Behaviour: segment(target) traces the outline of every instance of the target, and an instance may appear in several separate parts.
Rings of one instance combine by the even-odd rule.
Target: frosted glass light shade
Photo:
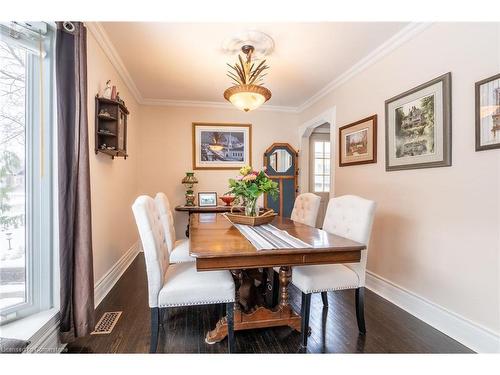
[[[225,99],[231,102],[237,108],[246,112],[256,109],[271,98],[271,92],[266,88],[262,86],[252,85],[241,85],[228,88],[224,93]]]

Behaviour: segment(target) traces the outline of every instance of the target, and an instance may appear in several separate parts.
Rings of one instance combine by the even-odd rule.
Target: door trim
[[[330,166],[331,170],[330,181],[330,198],[335,197],[335,179],[336,161],[334,157],[336,154],[336,148],[337,144],[336,137],[336,107],[334,106],[329,109],[312,118],[312,119],[305,122],[299,127],[298,132],[301,157],[299,159],[299,192],[302,193],[309,192],[309,165],[310,161],[309,154],[309,137],[316,127],[320,126],[326,123],[330,123],[330,133],[331,155]],[[307,170],[307,174],[303,172]]]

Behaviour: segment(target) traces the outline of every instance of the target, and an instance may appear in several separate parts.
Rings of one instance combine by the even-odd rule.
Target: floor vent
[[[110,334],[112,331],[122,313],[121,311],[116,311],[118,312],[105,312],[101,318],[96,325],[95,330],[91,333],[92,335],[103,334]]]

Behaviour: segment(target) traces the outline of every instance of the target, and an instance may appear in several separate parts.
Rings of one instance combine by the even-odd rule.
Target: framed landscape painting
[[[339,167],[363,164],[376,163],[377,159],[377,115],[374,115],[339,128]]]
[[[385,102],[386,128],[386,171],[451,166],[451,72],[439,77],[392,98]]]
[[[476,151],[480,151],[498,148],[500,148],[500,73],[494,76],[478,82],[475,85],[475,114],[476,118],[475,123],[476,132],[475,137]]]
[[[238,169],[243,166],[251,164],[251,124],[228,124],[206,123],[193,123],[193,169],[210,169],[214,170],[221,169]]]

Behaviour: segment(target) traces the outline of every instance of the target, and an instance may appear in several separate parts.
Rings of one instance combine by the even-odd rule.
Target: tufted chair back
[[[298,195],[295,201],[293,209],[291,215],[291,220],[299,222],[313,227],[317,226],[316,225],[317,216],[320,205],[321,198],[313,193],[305,193]]]
[[[323,230],[333,234],[341,236],[366,245],[367,249],[362,251],[360,263],[345,264],[350,268],[357,273],[360,281],[360,286],[365,286],[365,277],[368,248],[368,243],[370,238],[374,214],[376,203],[354,195],[346,195],[330,199],[323,224]]]
[[[166,239],[167,247],[170,254],[173,250],[176,239],[175,229],[174,224],[173,216],[169,201],[166,195],[162,192],[158,192],[155,197],[155,202],[160,215],[160,219],[162,224]]]
[[[164,276],[169,264],[169,255],[166,243],[164,231],[161,223],[160,216],[155,203],[154,199],[145,195],[137,197],[132,207],[142,244],[144,252],[148,282],[149,307],[158,307],[158,295],[160,290],[164,284]]]

